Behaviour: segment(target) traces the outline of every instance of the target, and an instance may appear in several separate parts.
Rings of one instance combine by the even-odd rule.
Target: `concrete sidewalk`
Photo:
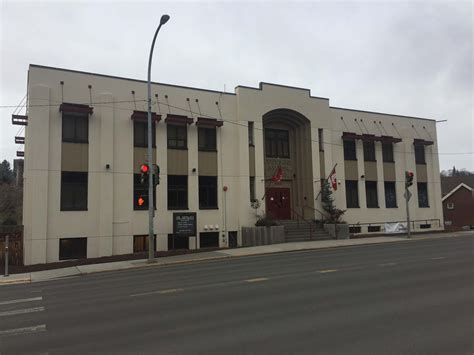
[[[474,236],[474,231],[467,231],[463,232],[422,234],[412,236],[412,239],[407,239],[406,236],[386,236],[339,240],[329,240],[287,243],[213,251],[157,258],[155,263],[151,264],[147,263],[146,259],[115,262],[85,265],[49,270],[18,274],[13,274],[7,277],[0,276],[0,285],[24,283],[44,281],[101,272],[160,266],[193,262],[248,256],[286,252],[333,248],[399,242],[407,242],[424,239],[449,238],[460,236],[470,235]]]

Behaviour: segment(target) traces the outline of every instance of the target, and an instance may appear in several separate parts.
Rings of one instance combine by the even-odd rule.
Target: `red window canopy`
[[[27,126],[28,122],[28,116],[24,115],[17,115],[13,114],[12,117],[12,124],[14,125],[18,125]]]
[[[415,137],[414,141],[414,145],[421,145],[425,146],[432,145],[435,143],[433,141],[429,141],[421,139],[416,139]]]
[[[87,114],[89,115],[93,113],[93,107],[91,107],[87,105],[70,103],[62,103],[60,106],[59,111],[64,113],[83,114]]]
[[[401,138],[397,138],[392,136],[388,136],[382,135],[381,137],[381,141],[384,143],[398,143],[402,141],[402,139]]]
[[[180,125],[184,125],[188,124],[189,125],[193,123],[193,118],[182,115],[167,114],[167,116],[165,120],[165,123],[169,124]]]
[[[17,136],[15,136],[15,143],[18,144],[24,144],[25,142],[25,137]]]
[[[24,157],[24,151],[17,151],[16,154],[17,157]]]
[[[362,135],[351,132],[343,132],[342,139],[345,140],[351,140],[360,139],[363,141],[367,142],[371,142],[380,141],[384,143],[398,143],[402,141],[402,139],[391,136],[387,136],[383,135],[382,136],[378,136],[371,134],[362,134]]]
[[[198,126],[210,128],[223,126],[223,122],[224,121],[211,118],[198,117],[196,124]]]
[[[368,142],[372,142],[379,141],[380,139],[380,137],[378,137],[372,134],[362,134],[362,141]]]
[[[362,137],[362,136],[353,132],[343,132],[342,139],[345,140],[350,140],[361,139]]]
[[[146,122],[148,121],[148,112],[146,111],[140,111],[134,110],[132,115],[131,116],[131,120],[135,121]],[[156,114],[156,113],[153,112],[151,113],[152,117],[152,121],[155,122],[159,122],[161,119],[161,115]]]

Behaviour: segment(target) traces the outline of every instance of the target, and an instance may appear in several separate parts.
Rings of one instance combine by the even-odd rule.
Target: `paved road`
[[[28,353],[39,354],[134,353],[179,354],[474,354],[474,278],[473,237],[457,237],[373,246],[364,246],[253,257],[99,274],[47,282],[0,287],[0,351],[1,355]]]

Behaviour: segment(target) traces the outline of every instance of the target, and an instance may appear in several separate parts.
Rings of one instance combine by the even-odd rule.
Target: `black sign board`
[[[173,213],[173,234],[179,236],[196,236],[196,213]]]

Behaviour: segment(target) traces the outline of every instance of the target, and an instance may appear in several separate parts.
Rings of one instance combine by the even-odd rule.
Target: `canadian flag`
[[[329,176],[329,180],[332,186],[333,190],[337,190],[337,185],[336,172],[335,167],[334,167]]]
[[[275,182],[281,182],[281,181],[283,177],[283,170],[281,166],[279,166],[276,171],[274,175],[272,177],[272,181]]]

